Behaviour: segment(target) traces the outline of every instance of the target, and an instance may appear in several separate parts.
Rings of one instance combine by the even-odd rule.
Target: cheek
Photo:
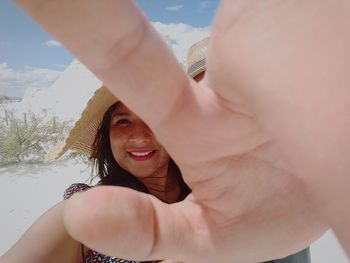
[[[164,148],[162,148],[159,150],[160,154],[161,162],[167,162],[170,158],[169,154],[167,152]]]
[[[111,149],[115,159],[123,157],[122,156],[124,151],[123,150],[123,144],[121,139],[119,135],[117,140],[115,137],[117,137],[112,134],[110,136],[110,143]]]

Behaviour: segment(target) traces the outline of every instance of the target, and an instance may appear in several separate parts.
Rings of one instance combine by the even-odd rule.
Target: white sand
[[[55,204],[63,199],[63,191],[70,185],[75,182],[85,182],[89,177],[89,172],[84,164],[79,163],[76,161],[60,161],[47,165],[25,165],[13,166],[5,168],[0,168],[0,191],[1,195],[0,204],[0,216],[1,220],[0,229],[0,254],[4,253],[24,232],[42,213]]]
[[[85,164],[70,160],[71,161],[59,161],[44,165],[26,165],[12,166],[5,168],[0,168],[0,191],[1,195],[0,204],[0,216],[1,220],[0,229],[0,255],[4,253],[22,234],[35,220],[41,214],[50,207],[61,200],[63,192],[69,185],[75,182],[85,182],[89,177],[90,172],[87,168]],[[312,263],[344,263],[348,262],[344,254],[331,233],[329,232],[311,246]]]

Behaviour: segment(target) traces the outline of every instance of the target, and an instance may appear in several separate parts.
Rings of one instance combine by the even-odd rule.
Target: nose
[[[133,130],[130,134],[130,138],[129,136],[130,141],[131,141],[138,144],[146,143],[151,141],[153,137],[153,134],[149,127],[145,124],[146,123],[141,122],[134,125]]]

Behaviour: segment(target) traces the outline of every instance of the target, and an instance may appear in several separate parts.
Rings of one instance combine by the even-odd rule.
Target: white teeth
[[[153,152],[151,151],[147,152],[129,152],[134,156],[146,156],[151,154]]]

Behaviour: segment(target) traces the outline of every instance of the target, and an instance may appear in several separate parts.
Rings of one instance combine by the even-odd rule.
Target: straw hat
[[[209,39],[209,37],[207,37],[197,42],[191,46],[188,52],[187,59],[187,65],[188,63],[187,71],[188,75],[189,75],[193,78],[199,74],[206,70],[206,58]]]
[[[97,90],[88,102],[86,107],[82,113],[80,118],[76,121],[67,138],[62,144],[58,146],[48,154],[47,159],[52,160],[57,159],[65,153],[69,149],[74,149],[90,156],[91,152],[91,148],[94,141],[98,126],[102,120],[104,114],[111,105],[119,100],[105,87],[103,86]],[[188,53],[188,68],[187,72],[191,77],[195,77],[206,69],[206,64],[205,60],[208,42],[208,37],[191,46]]]
[[[92,97],[88,102],[86,107],[82,113],[78,121],[76,121],[67,138],[62,144],[58,146],[49,153],[47,157],[48,160],[52,160],[57,159],[65,153],[69,149],[74,149],[89,155],[91,154],[91,147],[94,141],[98,126],[102,120],[104,114],[111,105],[119,100],[105,87],[103,86],[96,91]]]

